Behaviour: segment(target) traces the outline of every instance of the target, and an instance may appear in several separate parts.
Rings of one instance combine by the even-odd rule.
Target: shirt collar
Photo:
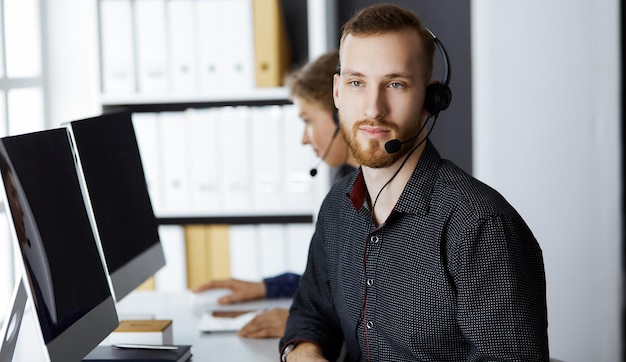
[[[428,213],[428,207],[433,188],[437,177],[437,172],[441,159],[439,153],[431,142],[427,141],[425,148],[416,167],[406,185],[393,211],[408,213],[423,214]],[[357,174],[348,193],[353,208],[358,211],[365,205],[366,201],[367,189],[362,171],[360,167]]]

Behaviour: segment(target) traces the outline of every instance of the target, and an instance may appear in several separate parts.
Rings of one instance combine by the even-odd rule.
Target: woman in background
[[[333,76],[337,70],[339,58],[338,51],[331,51],[310,62],[287,76],[286,83],[290,91],[292,99],[305,125],[301,144],[310,145],[319,158],[331,168],[333,183],[356,169],[358,165],[349,151],[340,131],[332,94]],[[210,281],[195,289],[196,293],[211,289],[220,288],[230,289],[232,293],[219,299],[217,303],[226,304],[269,298],[293,297],[301,275],[293,273],[286,273],[257,282],[252,282],[233,279]],[[281,337],[284,332],[288,309],[274,308],[259,314],[238,332],[239,337],[260,338]],[[317,169],[311,169],[311,175],[315,176]]]

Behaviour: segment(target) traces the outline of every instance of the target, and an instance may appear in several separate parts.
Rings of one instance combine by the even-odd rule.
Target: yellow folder
[[[291,65],[291,48],[287,34],[283,15],[279,0],[253,0],[254,40],[255,62],[255,71],[256,87],[278,87],[282,85],[285,76]]]
[[[229,236],[229,225],[185,225],[185,234],[188,288],[193,289],[210,280],[215,279],[225,279],[230,277]]]

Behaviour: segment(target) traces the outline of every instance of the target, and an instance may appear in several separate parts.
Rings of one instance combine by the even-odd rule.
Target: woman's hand
[[[193,292],[198,293],[211,289],[222,288],[230,289],[233,293],[217,299],[219,304],[230,304],[240,302],[262,299],[266,297],[266,288],[264,282],[251,282],[234,279],[228,279],[224,280],[220,280],[210,281],[194,289]]]

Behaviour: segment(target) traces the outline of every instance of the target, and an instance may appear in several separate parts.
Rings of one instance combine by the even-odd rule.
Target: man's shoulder
[[[439,169],[438,176],[434,189],[434,193],[437,199],[433,201],[441,203],[441,202],[454,203],[457,210],[466,212],[478,217],[483,217],[499,215],[517,215],[517,212],[501,193],[494,188],[469,174],[450,161],[443,160]]]

